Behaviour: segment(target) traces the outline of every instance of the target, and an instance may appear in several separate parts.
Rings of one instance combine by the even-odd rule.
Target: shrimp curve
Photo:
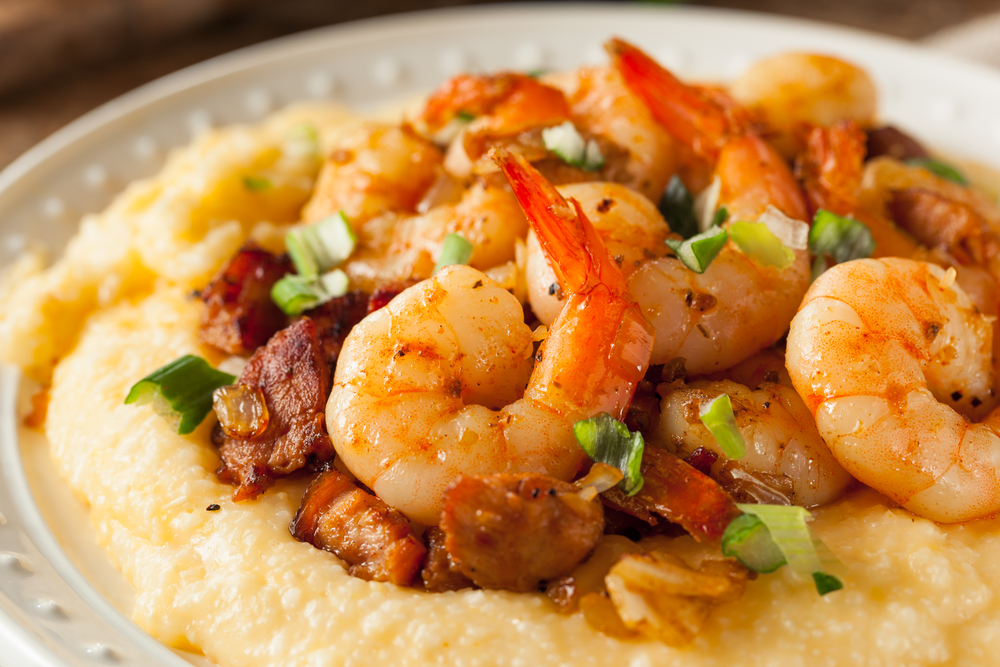
[[[568,481],[579,471],[585,456],[571,433],[573,422],[604,411],[622,419],[637,385],[645,374],[653,341],[651,329],[629,296],[621,273],[577,203],[568,202],[521,157],[498,150],[494,155],[555,266],[569,299],[534,356],[533,337],[517,299],[480,272],[465,266],[447,267],[432,278],[408,289],[353,328],[341,352],[326,413],[329,433],[342,462],[382,499],[414,520],[429,525],[438,524],[445,487],[461,475],[537,472]]]
[[[920,516],[940,522],[961,522],[993,514],[1000,510],[1000,415],[990,411],[997,403],[991,354],[992,328],[955,280],[953,271],[911,259],[888,258],[850,261],[831,268],[812,285],[791,325],[785,361],[795,388],[815,417],[819,432],[839,462],[852,475]],[[968,422],[986,415],[984,423]]]

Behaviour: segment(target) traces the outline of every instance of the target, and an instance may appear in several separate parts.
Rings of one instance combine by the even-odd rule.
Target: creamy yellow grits
[[[250,234],[269,247],[280,247],[280,223],[293,219],[312,186],[319,159],[287,149],[286,138],[295,125],[309,119],[329,142],[351,118],[343,111],[298,109],[260,126],[222,129],[175,153],[160,176],[131,186],[105,213],[88,218],[62,259],[44,272],[35,258],[24,259],[0,293],[0,346],[4,359],[53,384],[46,431],[58,471],[89,506],[98,540],[137,592],[134,619],[167,645],[201,651],[222,666],[327,665],[720,665],[993,665],[1000,651],[1000,520],[942,527],[893,507],[872,491],[860,491],[816,513],[814,529],[843,563],[844,590],[822,597],[787,569],[750,581],[743,599],[717,608],[692,647],[676,650],[654,642],[619,642],[593,631],[579,615],[563,617],[543,595],[471,590],[434,594],[351,578],[333,555],[293,539],[287,530],[303,489],[301,482],[280,482],[255,502],[231,503],[232,487],[219,483],[213,474],[219,463],[206,423],[190,436],[179,436],[149,408],[122,405],[129,386],[154,369],[188,352],[219,362],[221,356],[200,344],[197,332],[201,304],[189,298]],[[260,194],[240,187],[245,175],[265,175],[276,187]],[[678,538],[678,553],[692,555],[698,550],[690,538]]]

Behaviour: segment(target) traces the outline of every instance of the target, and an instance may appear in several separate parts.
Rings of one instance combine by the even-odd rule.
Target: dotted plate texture
[[[321,29],[259,45],[205,62],[146,85],[87,114],[29,151],[0,174],[0,268],[24,248],[40,245],[57,255],[84,214],[102,209],[129,181],[151,175],[160,168],[168,151],[211,126],[254,121],[295,100],[331,98],[364,110],[432,88],[458,71],[557,69],[606,62],[601,43],[613,34],[632,40],[683,75],[721,80],[731,79],[756,59],[791,49],[840,55],[867,68],[879,86],[882,116],[948,152],[998,166],[996,155],[1000,147],[1000,75],[993,70],[880,36],[796,20],[729,11],[653,5],[556,5],[478,7],[396,16]],[[80,506],[67,491],[53,492],[51,464],[46,481],[45,440],[19,428],[26,389],[17,369],[0,368],[0,644],[0,664],[51,667],[117,665],[150,667],[190,665],[187,659],[156,642],[127,619],[120,575],[116,581],[93,541]]]

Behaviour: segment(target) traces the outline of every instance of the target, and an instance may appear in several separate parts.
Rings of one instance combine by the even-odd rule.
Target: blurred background
[[[194,63],[254,43],[308,29],[353,20],[422,9],[484,4],[484,0],[277,0],[9,0],[0,0],[0,169],[27,149],[75,117],[137,86]],[[819,20],[924,42],[963,55],[1000,64],[1000,0],[694,0],[682,4],[733,8]]]

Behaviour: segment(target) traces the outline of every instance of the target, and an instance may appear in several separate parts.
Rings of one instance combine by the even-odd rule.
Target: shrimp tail
[[[655,118],[676,139],[689,146],[698,154],[713,162],[726,139],[741,129],[720,104],[703,90],[685,84],[640,49],[618,38],[612,38],[605,45],[614,66],[621,75],[629,89],[643,101]]]
[[[502,149],[496,149],[490,154],[507,178],[518,200],[521,204],[563,289],[571,293],[587,292],[598,282],[617,282],[616,288],[619,293],[628,291],[617,265],[612,268],[606,264],[614,262],[604,243],[575,200],[568,201],[535,169],[521,156]]]
[[[491,155],[508,179],[561,285],[570,295],[540,351],[541,360],[524,395],[564,413],[571,412],[583,418],[605,411],[620,419],[624,416],[638,383],[646,375],[653,344],[653,330],[630,295],[627,283],[614,259],[576,201],[568,201],[533,167],[522,157],[498,147]]]

